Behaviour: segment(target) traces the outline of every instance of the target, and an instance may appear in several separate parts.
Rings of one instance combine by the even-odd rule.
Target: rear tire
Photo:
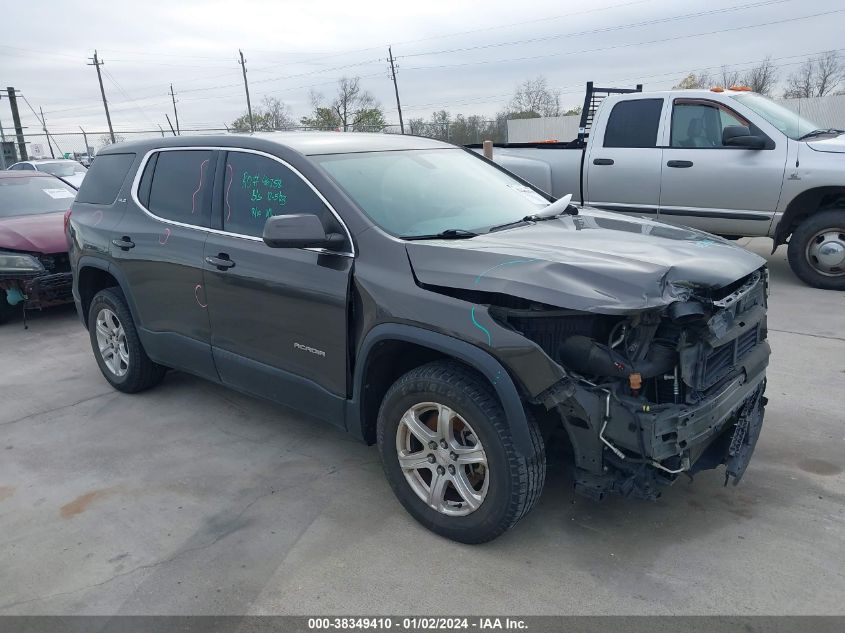
[[[127,393],[137,393],[158,384],[163,379],[166,368],[151,361],[142,346],[130,311],[122,293],[118,288],[109,288],[101,291],[95,295],[90,304],[88,316],[88,329],[94,355],[105,378],[115,389]]]
[[[385,474],[397,498],[414,518],[433,532],[456,541],[472,544],[490,541],[509,529],[530,511],[540,497],[545,478],[546,460],[542,438],[533,419],[528,417],[528,428],[534,451],[531,456],[522,456],[516,450],[508,421],[493,388],[473,371],[455,362],[437,361],[414,369],[397,380],[385,395],[378,416],[377,440]]]
[[[788,243],[788,258],[790,266],[798,278],[812,287],[830,290],[845,290],[845,210],[834,209],[816,213],[806,218],[793,232]]]

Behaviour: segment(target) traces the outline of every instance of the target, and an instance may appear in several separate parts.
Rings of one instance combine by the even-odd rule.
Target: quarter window
[[[291,170],[279,162],[260,155],[242,152],[231,152],[227,154],[223,192],[223,229],[229,232],[258,237],[262,235],[267,218],[279,215],[309,213],[318,214],[328,232],[342,232],[336,220],[322,201],[306,182]]]
[[[99,156],[90,168],[77,193],[76,202],[106,205],[110,205],[114,203],[132,164],[135,159],[135,153],[128,154],[104,154]]]
[[[604,147],[619,148],[656,148],[658,130],[663,103],[663,99],[637,99],[618,102],[612,109],[605,132],[604,141]]]
[[[207,226],[210,215],[210,197],[214,172],[213,152],[209,150],[179,150],[159,152],[153,167],[154,171],[149,182],[148,207],[152,213],[162,218],[188,224]],[[139,187],[142,203],[147,196],[145,189],[146,182],[142,182]],[[147,173],[142,176],[142,181],[146,181]]]

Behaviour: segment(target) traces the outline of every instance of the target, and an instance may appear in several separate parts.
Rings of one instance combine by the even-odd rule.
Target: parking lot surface
[[[0,614],[785,614],[845,614],[845,293],[815,290],[798,283],[786,264],[784,247],[771,257],[769,240],[741,241],[769,259],[772,276],[768,335],[772,346],[766,419],[754,459],[739,487],[723,487],[722,471],[700,473],[693,484],[678,480],[657,503],[614,498],[598,503],[575,495],[566,469],[552,465],[540,505],[509,533],[484,546],[466,546],[439,538],[415,523],[394,498],[382,474],[377,451],[321,423],[187,375],[171,372],[160,387],[132,397],[112,390],[98,372],[86,334],[71,307],[34,314],[26,331],[18,320],[0,329]]]

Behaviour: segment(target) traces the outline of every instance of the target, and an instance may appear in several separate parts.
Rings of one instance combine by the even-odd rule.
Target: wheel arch
[[[811,215],[817,212],[834,208],[841,205],[845,209],[845,186],[825,186],[812,188],[797,195],[787,206],[783,216],[779,222],[773,237],[775,248],[784,243],[802,221]]]
[[[535,451],[528,427],[528,421],[522,400],[515,384],[502,364],[487,352],[469,343],[447,335],[404,324],[380,324],[371,329],[361,344],[353,377],[353,396],[349,403],[346,428],[369,444],[374,443],[377,414],[382,398],[394,380],[416,366],[438,359],[455,360],[478,372],[494,389],[503,407],[512,432],[516,448],[524,456],[531,456]]]
[[[94,257],[82,257],[78,264],[74,280],[75,297],[80,317],[87,329],[87,319],[91,301],[96,294],[102,290],[112,287],[118,287],[121,291],[126,300],[133,318],[138,323],[136,308],[124,276],[119,270],[108,262]]]

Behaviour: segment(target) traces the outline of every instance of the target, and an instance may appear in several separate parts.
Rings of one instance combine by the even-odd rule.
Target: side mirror
[[[263,230],[262,239],[271,248],[332,248],[341,245],[344,240],[342,235],[334,233],[327,234],[323,225],[318,216],[312,213],[297,214],[274,216],[267,219]]]
[[[738,147],[757,150],[765,148],[766,142],[763,137],[752,135],[750,129],[745,126],[726,126],[723,131],[722,136],[722,145],[726,147]]]

